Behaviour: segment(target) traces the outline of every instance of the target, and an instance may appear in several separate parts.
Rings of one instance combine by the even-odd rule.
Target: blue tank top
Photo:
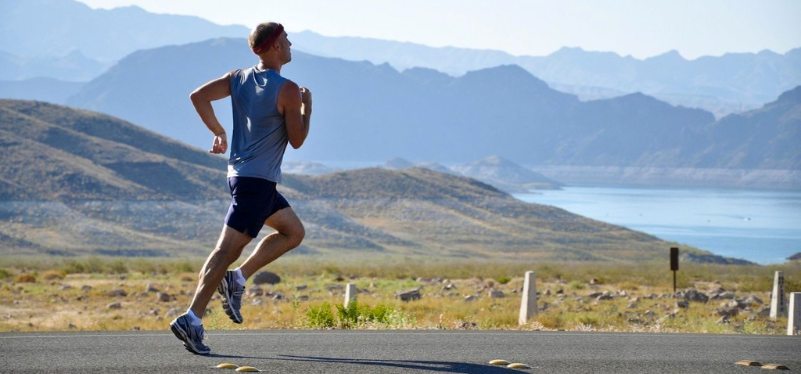
[[[228,165],[228,177],[253,177],[265,179],[277,183],[281,183],[281,166],[288,139],[284,116],[279,113],[277,105],[278,93],[287,79],[282,77],[274,70],[259,70],[255,67],[235,71],[231,77],[230,85],[233,119],[233,133],[230,139],[230,155]]]

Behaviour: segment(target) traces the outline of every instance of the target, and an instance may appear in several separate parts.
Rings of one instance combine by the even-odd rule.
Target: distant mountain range
[[[454,165],[449,167],[433,162],[420,162],[414,163],[399,157],[392,158],[382,165],[383,169],[398,170],[413,168],[422,168],[449,174],[469,177],[476,179],[508,193],[526,193],[533,189],[559,189],[563,184],[548,178],[541,174],[497,156],[492,156],[467,164]]]
[[[63,81],[52,78],[38,77],[15,81],[0,81],[0,98],[44,101],[57,104],[65,104],[69,97],[77,95],[86,83],[84,82],[73,82]]]
[[[559,182],[546,177],[543,175],[498,156],[491,156],[468,164],[456,166],[452,169],[465,176],[477,179],[497,187],[508,192],[525,193],[532,189],[558,189],[564,185]]]
[[[729,114],[755,109],[801,83],[801,49],[794,49],[782,55],[769,51],[754,53],[732,53],[717,57],[707,56],[688,61],[674,51],[643,60],[608,52],[595,52],[566,47],[547,56],[515,56],[499,51],[448,47],[436,48],[417,44],[356,37],[327,37],[308,31],[290,33],[297,50],[316,55],[356,61],[369,61],[377,65],[388,63],[400,70],[418,67],[431,68],[457,77],[472,71],[504,65],[519,65],[557,90],[576,95],[582,100],[604,99],[640,92],[672,104],[707,110],[719,118]],[[138,7],[127,7],[108,10],[94,9],[73,0],[7,0],[0,3],[0,80],[17,80],[38,77],[48,77],[66,81],[86,81],[101,75],[112,63],[137,50],[196,42],[218,37],[244,38],[249,30],[243,26],[221,26],[196,17],[149,13]]]
[[[356,37],[329,37],[306,31],[292,34],[298,49],[317,55],[359,61],[366,60],[376,64],[388,63],[400,70],[418,67],[430,68],[457,76],[476,70],[502,65],[514,64],[522,67],[560,91],[578,95],[582,100],[614,97],[628,93],[641,92],[672,104],[705,109],[721,117],[727,114],[757,108],[766,102],[774,99],[781,93],[801,84],[801,48],[792,50],[783,55],[766,50],[758,53],[731,53],[718,57],[706,56],[693,60],[685,60],[677,51],[670,51],[661,55],[641,60],[628,56],[623,57],[613,52],[594,52],[565,47],[547,56],[515,56],[499,51],[444,47],[436,48],[417,44]]]
[[[765,108],[716,121],[710,112],[673,106],[640,93],[610,99],[582,102],[574,96],[556,91],[518,66],[503,66],[472,72],[456,78],[429,69],[415,68],[400,73],[388,66],[326,58],[296,52],[282,74],[312,89],[315,95],[315,114],[307,147],[289,152],[290,158],[323,161],[376,161],[397,156],[412,160],[461,163],[495,155],[526,165],[562,165],[608,167],[632,167],[774,169],[796,169],[799,165],[797,119],[793,114],[801,104],[793,90]],[[219,39],[211,41],[139,51],[124,59],[105,74],[84,86],[80,93],[67,101],[71,105],[112,114],[200,148],[207,148],[210,138],[186,97],[194,88],[236,67],[247,67],[256,61],[240,39]],[[214,107],[222,123],[230,123],[230,104],[224,99]],[[771,116],[753,116],[768,110]],[[710,157],[719,152],[727,157]]]
[[[0,100],[0,142],[5,150],[0,155],[0,216],[0,254],[26,254],[144,256],[204,256],[212,247],[229,201],[225,192],[225,160],[188,147],[131,124],[105,115],[37,102]],[[574,215],[558,208],[522,202],[477,180],[415,168],[402,170],[362,169],[310,177],[286,175],[281,189],[307,227],[307,240],[294,253],[322,255],[403,256],[511,259],[519,261],[568,260],[609,261],[649,261],[672,245],[652,236]]]
[[[150,13],[138,7],[132,6],[108,10],[93,9],[82,3],[71,0],[2,0],[0,7],[0,50],[24,58],[61,56],[76,50],[90,59],[108,62],[116,61],[136,50],[174,44],[181,44],[218,37],[246,37],[249,30],[243,26],[221,26],[197,17],[159,14]],[[64,80],[78,80],[71,77],[58,77]]]
[[[55,57],[21,57],[0,50],[0,80],[9,81],[18,81],[22,80],[48,78],[54,80],[73,82],[86,82],[105,72],[112,64],[98,61],[87,57],[77,50],[73,50],[65,55],[59,55]],[[8,97],[6,93],[1,97]]]

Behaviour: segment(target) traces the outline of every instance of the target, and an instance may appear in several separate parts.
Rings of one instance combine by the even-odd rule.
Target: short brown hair
[[[248,39],[250,48],[252,49],[258,46],[266,40],[273,32],[279,24],[275,22],[265,22],[256,26],[251,32]]]

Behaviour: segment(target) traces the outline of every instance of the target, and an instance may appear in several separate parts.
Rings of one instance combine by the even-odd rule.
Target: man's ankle
[[[243,273],[241,269],[241,267],[239,267],[233,270],[236,274],[237,278],[237,283],[243,286],[245,285],[247,280]]]
[[[188,309],[186,314],[189,316],[192,325],[197,326],[202,325],[202,318],[198,317],[192,310],[193,309]]]

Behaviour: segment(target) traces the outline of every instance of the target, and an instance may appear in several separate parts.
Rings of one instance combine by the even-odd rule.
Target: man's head
[[[249,36],[249,44],[253,52],[261,57],[276,56],[282,64],[288,63],[291,59],[291,54],[290,49],[291,43],[287,38],[287,34],[283,29],[283,25],[273,22],[266,22],[258,25],[252,30]]]

